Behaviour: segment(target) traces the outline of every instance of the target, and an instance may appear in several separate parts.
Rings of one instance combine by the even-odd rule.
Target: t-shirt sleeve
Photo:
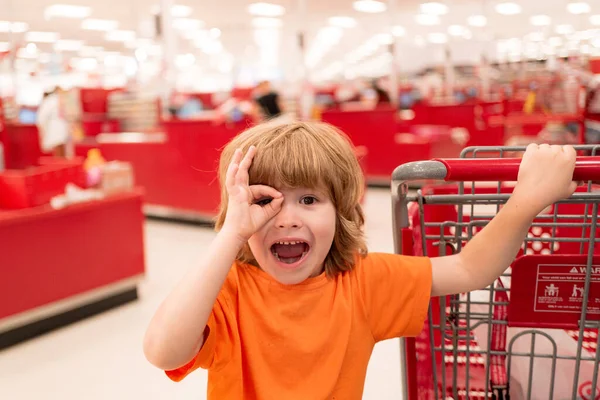
[[[377,253],[371,253],[361,260],[358,273],[366,314],[375,340],[379,341],[396,337],[413,337],[419,334],[426,318],[430,299],[432,279],[431,263],[429,258]]]
[[[166,375],[172,380],[178,382],[184,379],[187,375],[199,368],[206,369],[217,369],[222,365],[227,362],[233,350],[232,344],[235,340],[234,336],[237,329],[236,321],[232,306],[233,302],[231,279],[228,277],[216,300],[208,320],[204,333],[204,342],[200,350],[195,357],[186,364],[174,370],[165,371]]]

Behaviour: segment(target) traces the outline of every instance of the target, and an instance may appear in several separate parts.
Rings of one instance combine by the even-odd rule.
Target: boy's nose
[[[294,211],[294,207],[289,205],[284,205],[281,210],[276,216],[276,220],[275,222],[277,227],[282,228],[299,228],[302,224],[298,214]]]

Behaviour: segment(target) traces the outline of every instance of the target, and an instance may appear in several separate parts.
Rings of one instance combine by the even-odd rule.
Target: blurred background
[[[366,207],[368,244],[372,251],[393,251],[389,188],[391,172],[402,163],[441,157],[457,157],[468,146],[524,145],[533,142],[592,144],[600,142],[600,2],[589,1],[407,0],[270,0],[261,3],[248,0],[195,1],[75,0],[60,5],[50,0],[0,0],[0,399],[179,399],[206,398],[206,373],[200,371],[176,385],[146,362],[141,351],[142,335],[156,307],[186,270],[193,267],[214,235],[211,224],[220,200],[215,170],[221,148],[236,134],[267,119],[326,121],[339,127],[351,137],[367,179]],[[369,368],[364,399],[397,399],[403,396],[399,342],[394,340],[378,344]]]

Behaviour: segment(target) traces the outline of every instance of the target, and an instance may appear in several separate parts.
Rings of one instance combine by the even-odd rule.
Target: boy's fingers
[[[281,193],[275,189],[269,186],[263,185],[253,185],[249,187],[253,199],[259,199],[263,197],[271,197],[274,199],[282,197]]]
[[[250,146],[246,154],[240,164],[236,177],[236,182],[239,184],[248,184],[249,175],[248,171],[251,165],[256,149],[254,146]]]

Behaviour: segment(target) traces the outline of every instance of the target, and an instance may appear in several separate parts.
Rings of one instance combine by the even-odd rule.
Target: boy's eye
[[[263,206],[265,206],[270,203],[273,199],[270,197],[266,198],[262,198],[254,203],[262,207]]]
[[[317,200],[314,196],[306,196],[301,199],[301,203],[305,205],[311,205],[318,201]]]

